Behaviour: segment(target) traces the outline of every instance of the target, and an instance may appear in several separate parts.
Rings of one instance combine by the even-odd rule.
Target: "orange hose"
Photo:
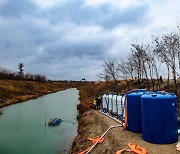
[[[87,148],[87,149],[83,151],[78,153],[79,154],[84,154],[92,147]]]
[[[130,150],[123,149],[116,152],[116,154],[120,154],[126,151],[129,152],[134,152],[136,154],[147,154],[147,152],[145,148],[143,148],[136,144],[133,144],[129,143],[128,145],[130,149]]]
[[[124,107],[125,115],[125,120],[123,124],[123,130],[126,130],[127,129],[128,121],[128,115],[127,102],[127,95],[125,98],[125,109]]]
[[[88,136],[87,140],[91,141],[94,145],[97,141],[99,144],[102,144],[105,139],[105,137],[104,137],[100,139],[100,136],[96,136],[95,138],[89,138]]]
[[[93,138],[88,137],[87,140],[91,141],[94,145],[96,142],[100,144],[102,144],[105,139],[105,137],[102,137],[100,140],[100,136],[95,136],[97,137]],[[90,151],[88,150],[92,147],[87,148],[87,149],[83,151],[78,153],[79,154],[84,154],[88,151]]]
[[[125,120],[123,124],[123,130],[126,130],[128,126],[128,112],[127,103],[128,105],[127,100],[127,96],[126,94],[125,100],[125,104],[124,108],[125,114]],[[135,92],[139,90],[140,89],[133,89],[129,92]]]

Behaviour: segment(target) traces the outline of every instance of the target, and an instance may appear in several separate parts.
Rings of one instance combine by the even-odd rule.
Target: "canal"
[[[79,91],[76,89],[69,89],[63,91],[43,96],[42,97],[18,104],[7,107],[1,109],[2,114],[0,116],[0,153],[3,154],[51,154],[64,153],[64,154],[68,153],[74,138],[77,134],[77,123],[76,119],[77,115],[77,105],[79,102]],[[60,125],[51,127],[45,124],[51,119],[56,117],[60,118],[64,121]]]

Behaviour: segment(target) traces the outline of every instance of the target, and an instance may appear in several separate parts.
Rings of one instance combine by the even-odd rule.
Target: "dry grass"
[[[75,82],[48,82],[44,83],[29,81],[8,80],[7,80],[0,80],[0,107],[2,107],[17,103],[21,102],[44,95],[50,93],[55,92],[66,89],[80,86],[84,85],[87,83]]]

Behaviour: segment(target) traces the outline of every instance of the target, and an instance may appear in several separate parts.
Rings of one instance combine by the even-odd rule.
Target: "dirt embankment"
[[[78,109],[80,113],[80,116],[78,130],[78,134],[76,138],[75,138],[71,148],[70,153],[75,154],[84,150],[93,145],[90,141],[87,141],[87,137],[92,137],[100,136],[112,125],[117,125],[118,123],[107,117],[101,114],[99,111],[92,109],[94,99],[99,96],[103,96],[101,95],[106,92],[112,91],[110,84],[106,83],[93,83],[95,84],[90,84],[85,87],[82,87],[78,90],[80,90],[80,104],[78,105]],[[122,127],[117,127],[119,128],[114,128],[108,132],[103,143],[98,145],[93,149],[91,153],[94,154],[111,154],[116,153],[117,150],[124,149],[129,149],[128,147],[128,143],[137,144],[146,149],[148,153],[149,154],[176,154],[180,153],[176,151],[176,144],[162,145],[153,144],[143,141],[141,134],[133,133],[126,130],[124,131],[123,132]],[[127,86],[125,83],[121,83],[119,87],[120,91],[122,92],[127,91]],[[133,86],[129,88],[140,88],[142,87],[137,87],[137,85]],[[129,152],[124,152],[127,153]]]
[[[116,128],[112,128],[105,136],[105,139],[103,143],[96,146],[92,149],[91,154],[114,154],[119,150],[125,149],[129,149],[128,144],[128,143],[137,144],[146,149],[148,153],[149,154],[176,154],[180,153],[176,151],[176,144],[161,145],[153,144],[143,141],[141,134],[133,133],[126,130],[123,131],[121,126]],[[102,114],[99,111],[95,110],[90,110],[86,112],[85,112],[83,116],[81,118],[79,124],[78,136],[75,139],[70,153],[75,154],[84,150],[93,145],[90,141],[87,141],[87,137],[91,137],[93,138],[97,136],[101,136],[110,126],[120,124]],[[128,154],[130,152],[124,152]]]
[[[86,84],[87,83],[77,82],[44,82],[46,83],[38,82],[28,81],[10,80],[0,80],[0,108],[6,106],[17,103],[25,101],[31,99],[36,98],[43,95],[59,91],[70,88],[82,86]]]

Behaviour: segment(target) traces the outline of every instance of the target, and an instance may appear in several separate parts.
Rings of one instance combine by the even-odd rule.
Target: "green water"
[[[77,134],[77,125],[76,117],[77,113],[76,107],[79,102],[78,98],[79,96],[79,91],[76,89],[70,89],[59,92],[40,97],[41,98],[31,100],[23,103],[14,105],[1,109],[2,114],[0,116],[0,154],[47,154],[68,153],[74,138]],[[45,122],[47,123],[50,119],[50,118],[58,117],[64,120],[75,122],[76,124],[73,124],[69,122],[63,122],[59,125],[53,127],[45,126]]]

